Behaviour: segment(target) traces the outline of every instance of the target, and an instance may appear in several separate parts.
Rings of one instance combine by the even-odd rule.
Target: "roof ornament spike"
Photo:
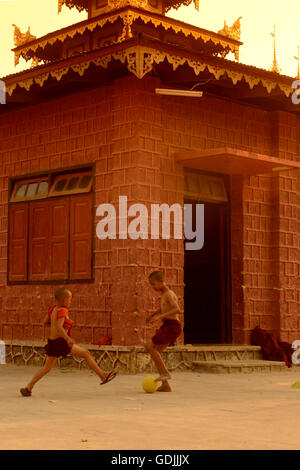
[[[233,39],[240,40],[241,34],[241,22],[242,16],[241,16],[234,22],[232,26],[228,26],[226,22],[226,20],[224,20],[224,27],[220,30],[217,33]]]
[[[274,32],[269,34],[274,38],[273,47],[273,62],[271,67],[270,70],[272,72],[280,74],[281,70],[281,68],[280,68],[277,60],[276,43],[276,28],[274,23]]]

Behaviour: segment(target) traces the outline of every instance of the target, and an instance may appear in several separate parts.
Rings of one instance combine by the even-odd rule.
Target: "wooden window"
[[[51,177],[20,181],[16,182],[12,189],[11,203],[9,207],[9,249],[8,278],[9,282],[37,282],[59,280],[86,280],[92,278],[92,196],[91,191],[93,180],[91,172],[84,171],[56,176],[52,177],[53,183],[49,187],[48,183]]]
[[[29,243],[29,258],[28,262],[29,274],[29,280],[46,280],[49,274],[48,265],[48,256],[49,250],[48,241],[49,225],[48,220],[49,216],[48,209],[48,201],[30,204]]]
[[[88,194],[83,196],[78,196],[71,198],[70,219],[70,279],[89,279],[91,276],[92,248],[90,232],[92,223],[91,213],[92,215],[92,201]]]
[[[65,198],[60,198],[51,201],[35,202],[30,204],[29,244],[29,257],[28,261],[29,267],[28,280],[32,281],[43,280],[51,280],[68,279],[69,231],[69,200]]]
[[[49,192],[49,196],[57,196],[82,193],[87,193],[91,191],[92,183],[92,176],[91,172],[86,172],[82,173],[77,173],[65,175],[61,175],[54,179],[54,181],[51,187]]]
[[[27,249],[28,233],[27,229],[28,225],[28,204],[24,204],[19,204],[11,207],[10,214],[10,223],[9,244],[10,248],[9,255],[9,281],[27,281]]]
[[[19,181],[15,182],[12,194],[10,200],[12,202],[19,202],[28,200],[39,199],[47,197],[48,193],[48,177],[44,178],[35,179]]]
[[[227,202],[228,198],[226,190],[224,181],[222,177],[213,176],[195,173],[186,173],[184,179],[184,188],[185,196],[194,199],[206,201],[219,202]]]
[[[69,253],[69,200],[65,198],[60,198],[49,201],[49,279],[68,279]],[[91,230],[90,235],[91,237]]]

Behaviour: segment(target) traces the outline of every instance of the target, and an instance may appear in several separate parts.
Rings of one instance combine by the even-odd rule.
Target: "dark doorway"
[[[200,250],[185,250],[184,280],[185,284],[184,297],[185,308],[184,319],[185,324],[184,329],[185,343],[198,344],[218,344],[231,342],[231,323],[229,302],[230,292],[229,252],[229,224],[228,203],[204,202],[186,199],[185,204],[192,204],[194,210],[197,203],[204,203],[204,247]]]

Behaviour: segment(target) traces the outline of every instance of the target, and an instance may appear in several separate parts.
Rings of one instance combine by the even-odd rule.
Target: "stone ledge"
[[[192,370],[194,361],[214,362],[219,361],[234,361],[236,364],[242,360],[261,360],[261,348],[257,346],[245,345],[201,345],[197,346],[183,345],[176,345],[178,346],[169,347],[162,353],[165,363],[170,371],[179,370]],[[102,346],[87,344],[81,344],[81,346],[90,351],[101,369],[108,370],[114,367],[118,367],[120,373],[134,374],[137,373],[156,373],[152,359],[143,346],[120,346],[114,345]],[[45,341],[40,341],[13,340],[6,342],[6,362],[21,365],[33,365],[41,367],[45,363],[46,355],[44,349]],[[59,358],[57,364],[59,368],[86,368],[87,366],[83,358],[68,356],[65,358]]]
[[[101,346],[86,344],[79,344],[83,347],[89,350],[92,354],[100,368],[106,371],[114,367],[118,367],[120,373],[134,374],[137,373],[156,373],[152,359],[143,346]],[[18,365],[32,365],[41,367],[45,363],[46,355],[44,349],[45,341],[20,341],[14,340],[6,343],[6,362]],[[190,359],[196,360],[196,355],[176,347],[169,347],[163,354],[164,359],[169,370],[189,370],[192,368]],[[65,358],[59,358],[56,365],[61,368],[88,368],[83,358],[68,356]],[[188,355],[192,357],[185,357]]]

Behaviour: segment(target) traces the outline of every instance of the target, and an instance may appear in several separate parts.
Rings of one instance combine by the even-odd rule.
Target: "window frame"
[[[95,162],[87,165],[82,165],[74,167],[66,167],[59,170],[52,170],[34,173],[35,174],[13,177],[9,179],[8,204],[8,225],[7,234],[8,238],[7,247],[7,271],[6,275],[7,285],[55,285],[63,283],[67,284],[82,283],[93,283],[95,279],[94,265],[95,261],[95,241],[94,230],[95,208],[95,194],[94,190],[95,174]],[[71,240],[70,225],[70,211],[71,203],[70,199],[90,194],[92,211],[91,214],[91,257],[90,278],[78,279],[70,279],[70,249],[68,252],[68,278],[61,279],[29,280],[29,228],[30,222],[29,213],[31,204],[40,201],[47,200],[51,201],[62,198],[68,199],[69,211],[69,229],[68,237],[69,245]],[[11,212],[10,207],[19,205],[20,204],[28,204],[28,210],[27,246],[26,273],[27,280],[18,281],[10,279],[11,230]],[[83,175],[84,173],[91,174],[91,181],[89,184],[89,191],[71,193],[71,190],[66,194],[51,196],[49,195],[50,189],[53,183],[58,176],[73,176],[75,173]],[[23,200],[23,199],[12,200],[12,196],[18,186],[18,182],[27,182],[44,181],[47,179],[48,183],[48,191],[47,196],[41,196]]]
[[[91,190],[93,183],[93,175],[91,171],[89,172],[82,172],[66,174],[60,174],[54,178],[50,187],[49,188],[48,193],[48,197],[50,198],[64,196],[79,194],[85,194],[91,192]],[[81,178],[85,176],[91,176],[91,180],[88,185],[87,188],[83,188],[82,190],[76,189],[67,190],[63,190],[60,192],[56,192],[55,189],[56,185],[60,180],[67,179],[69,182],[72,178],[77,177]]]
[[[188,199],[197,200],[207,202],[221,203],[225,203],[225,204],[229,202],[229,195],[226,186],[225,180],[222,174],[219,176],[215,174],[202,173],[191,171],[189,169],[184,171],[184,197]],[[218,182],[223,191],[223,196],[219,196],[215,194],[210,194],[201,192],[201,190],[195,191],[190,191],[185,187],[188,182],[189,178],[194,178],[199,180],[197,181],[206,181],[209,185],[214,182]]]
[[[49,187],[49,177],[44,177],[34,178],[35,177],[31,178],[16,180],[13,184],[10,198],[9,202],[11,203],[15,203],[32,201],[42,199],[44,199],[48,197]],[[44,195],[37,195],[29,197],[25,197],[28,190],[29,185],[32,184],[36,183],[40,183],[42,182],[47,182],[48,184],[48,190],[46,194]],[[27,184],[27,187],[26,191],[25,196],[24,196],[20,198],[16,198],[16,194],[19,187],[19,186],[23,184]]]

